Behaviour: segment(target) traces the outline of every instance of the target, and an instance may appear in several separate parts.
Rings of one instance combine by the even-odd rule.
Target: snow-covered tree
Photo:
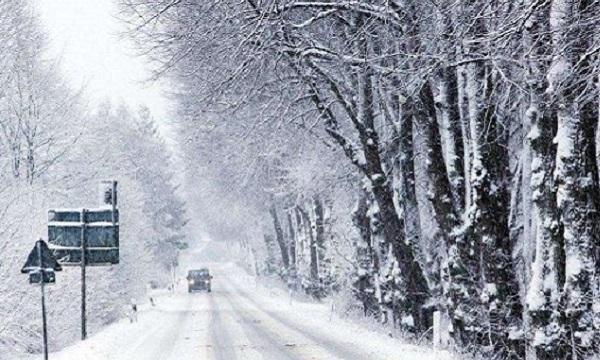
[[[140,49],[156,66],[156,76],[167,76],[174,84],[180,116],[180,141],[188,160],[188,183],[206,185],[201,208],[220,211],[206,222],[227,241],[235,231],[250,234],[258,227],[278,247],[281,266],[307,279],[321,277],[319,243],[321,224],[326,222],[325,258],[346,269],[335,282],[349,286],[368,314],[392,313],[392,318],[419,335],[427,332],[435,308],[451,318],[450,331],[459,350],[504,358],[581,358],[598,351],[598,291],[600,247],[597,233],[598,189],[597,132],[599,112],[598,73],[599,2],[590,1],[450,1],[426,2],[411,0],[343,1],[179,1],[121,1],[124,16]],[[315,198],[331,206],[321,217]],[[248,219],[239,219],[233,208],[247,208]],[[253,235],[255,245],[264,243],[262,236]]]

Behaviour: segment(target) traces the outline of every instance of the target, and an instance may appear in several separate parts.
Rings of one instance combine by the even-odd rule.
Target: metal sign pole
[[[112,180],[111,185],[111,192],[112,190],[111,199],[111,218],[113,229],[113,244],[117,244],[117,237],[116,224],[117,220],[116,215],[117,199],[116,190],[117,186],[117,182]]]
[[[117,204],[117,193],[116,195],[117,187],[117,183],[116,181],[112,181],[111,188],[112,193],[111,198],[111,203],[113,219],[113,226],[115,222],[115,212]]]
[[[85,340],[87,336],[86,321],[86,248],[87,248],[85,232],[86,224],[86,209],[82,209],[80,214],[82,226],[81,227],[81,339]]]
[[[42,253],[41,244],[39,241],[37,244],[37,249],[39,258],[40,276],[41,301],[42,307],[42,312],[43,328],[42,326],[43,334],[44,356],[44,360],[48,360],[48,353],[47,330],[47,324],[45,302],[44,279],[44,271],[42,261]]]

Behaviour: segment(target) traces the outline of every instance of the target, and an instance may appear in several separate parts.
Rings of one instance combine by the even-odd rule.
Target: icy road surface
[[[50,356],[52,360],[96,359],[135,360],[170,360],[213,359],[224,360],[247,359],[281,360],[290,359],[360,359],[441,360],[452,359],[447,353],[436,353],[427,349],[404,344],[381,333],[370,332],[351,322],[331,316],[329,304],[292,302],[282,289],[271,289],[256,284],[253,278],[231,265],[211,266],[214,277],[212,293],[208,294],[204,292],[188,294],[184,284],[174,295],[164,294],[156,298],[156,307],[143,306],[136,324],[123,321],[108,327],[88,339]]]

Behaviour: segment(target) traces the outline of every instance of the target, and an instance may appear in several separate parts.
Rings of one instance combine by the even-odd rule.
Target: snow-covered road
[[[87,359],[144,360],[171,360],[212,359],[223,360],[246,359],[282,360],[287,359],[364,359],[435,360],[451,359],[450,355],[404,344],[383,334],[369,331],[357,324],[331,316],[329,305],[292,301],[282,289],[265,287],[255,283],[254,279],[232,265],[216,265],[211,268],[214,275],[212,293],[198,293],[188,294],[185,288],[180,288],[174,295],[162,294],[156,298],[156,307],[143,306],[137,323],[123,321],[112,325],[88,339],[51,356],[55,360]]]

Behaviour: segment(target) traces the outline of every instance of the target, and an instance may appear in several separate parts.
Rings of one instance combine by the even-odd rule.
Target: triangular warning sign
[[[40,270],[61,271],[62,269],[61,265],[57,261],[51,251],[43,240],[38,240],[28,256],[27,260],[25,264],[21,270],[22,273],[27,273]],[[41,268],[40,265],[40,259],[39,255],[41,251]]]

